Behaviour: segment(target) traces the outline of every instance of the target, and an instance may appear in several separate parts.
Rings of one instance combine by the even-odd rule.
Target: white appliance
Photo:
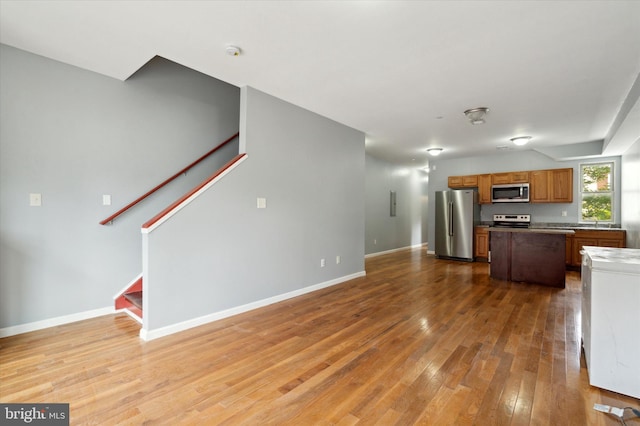
[[[582,338],[589,379],[591,385],[634,397],[640,399],[640,340],[637,335],[640,328],[640,249],[631,249],[584,246],[583,251],[582,272]]]

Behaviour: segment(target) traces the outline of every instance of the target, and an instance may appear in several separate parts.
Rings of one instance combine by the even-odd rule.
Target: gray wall
[[[627,232],[627,247],[640,249],[640,139],[623,154],[621,167],[622,171],[621,188],[621,193],[623,201],[622,219],[622,226]]]
[[[110,226],[100,226],[98,222],[155,186],[236,132],[239,127],[240,89],[157,57],[124,83],[0,44],[0,328],[18,325],[113,306],[112,296],[142,271],[140,225],[238,152],[238,143],[229,145],[220,158],[207,162],[131,211]],[[42,207],[29,207],[29,193],[42,193]],[[102,194],[112,195],[112,206],[102,206]]]
[[[142,329],[147,332],[347,276],[364,272],[364,134],[253,89],[243,88],[241,115],[241,146],[246,149],[248,159],[177,214],[145,236],[148,252],[145,268],[145,292],[149,300]],[[267,198],[267,209],[256,209],[257,197]],[[326,259],[326,267],[320,267],[321,258]],[[336,264],[335,259],[339,254],[342,263]]]
[[[451,175],[463,175],[526,170],[532,170],[562,168],[574,168],[574,203],[546,204],[490,204],[481,206],[481,221],[491,221],[493,214],[504,213],[531,213],[533,222],[556,223],[577,223],[579,219],[579,163],[614,161],[614,167],[615,181],[618,189],[615,193],[616,206],[620,206],[621,190],[621,177],[620,157],[609,157],[561,162],[557,162],[542,154],[532,151],[521,151],[501,154],[497,152],[494,156],[477,157],[449,160],[436,160],[430,162],[429,190],[430,197],[434,196],[435,191],[447,189],[447,177]],[[432,250],[435,244],[434,235],[435,223],[433,202],[429,204],[429,231],[428,243]],[[621,223],[620,208],[616,209],[614,213],[617,225]],[[562,216],[563,211],[567,211],[567,216]]]
[[[427,241],[427,208],[428,174],[423,170],[401,166],[378,159],[370,155],[366,155],[366,186],[365,254],[371,254],[421,244]],[[397,204],[395,217],[390,217],[390,191],[395,191]]]

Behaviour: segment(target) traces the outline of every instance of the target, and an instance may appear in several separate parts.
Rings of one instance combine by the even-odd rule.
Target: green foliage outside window
[[[612,216],[613,206],[613,187],[612,183],[613,171],[613,163],[600,163],[596,164],[585,164],[581,166],[581,174],[582,180],[581,191],[582,195],[581,214],[582,221],[587,222],[592,222],[596,221],[609,222],[613,220]]]
[[[582,202],[582,216],[585,221],[611,221],[612,219],[611,215],[612,205],[611,195],[592,195],[590,196],[584,196]]]

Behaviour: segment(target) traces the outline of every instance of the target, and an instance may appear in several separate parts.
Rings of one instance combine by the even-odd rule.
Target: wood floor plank
[[[490,279],[487,264],[436,259],[420,249],[410,249],[366,259],[367,276],[146,343],[138,339],[139,324],[121,313],[0,339],[0,402],[70,402],[72,425],[94,424],[321,425],[472,425],[618,425],[615,418],[592,410],[595,402],[621,407],[640,405],[636,399],[590,386],[580,343],[580,273],[567,271],[567,288],[561,289]],[[640,425],[640,420],[629,420],[627,425]]]

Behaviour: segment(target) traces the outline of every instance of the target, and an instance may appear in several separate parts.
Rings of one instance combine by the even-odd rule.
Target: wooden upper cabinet
[[[497,185],[501,184],[522,183],[529,183],[529,176],[530,172],[526,171],[521,171],[519,172],[513,172],[495,173],[491,175],[492,180],[492,184]]]
[[[463,176],[463,187],[477,187],[478,185],[478,180],[477,175],[470,175],[468,176]]]
[[[564,203],[573,203],[573,168],[566,168],[564,169],[557,169],[551,170],[551,177],[550,181],[551,187],[550,193],[551,197],[551,202]]]
[[[564,169],[540,170],[530,172],[530,203],[571,203],[573,200],[573,168],[566,168]]]
[[[453,188],[455,188],[462,187],[463,177],[461,176],[449,176],[448,179],[448,187]]]
[[[518,172],[512,172],[511,174],[512,178],[510,183],[528,183],[530,178],[529,176],[529,172],[527,171],[522,171]]]
[[[459,188],[478,187],[478,179],[477,175],[468,175],[464,176],[448,176],[448,187],[453,188]]]
[[[526,171],[460,176],[448,176],[448,188],[478,188],[478,199],[480,204],[491,204],[491,186],[503,184],[530,183],[530,203],[573,203],[573,168],[559,169]]]
[[[547,170],[539,170],[530,172],[530,203],[545,203],[549,202],[550,198],[549,193],[549,174]]]
[[[478,184],[478,200],[479,204],[491,204],[492,200],[491,201],[491,196],[492,174],[483,174],[477,176]]]
[[[492,184],[496,185],[501,184],[506,184],[511,183],[511,173],[495,173],[491,175],[492,183]]]

